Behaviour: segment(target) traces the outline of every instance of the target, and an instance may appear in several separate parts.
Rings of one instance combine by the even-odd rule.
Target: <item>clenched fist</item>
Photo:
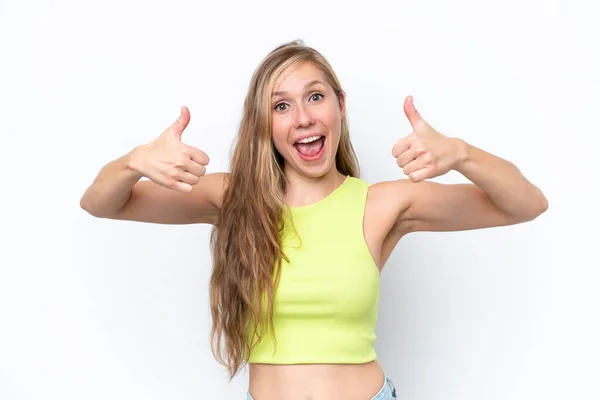
[[[133,169],[154,182],[168,188],[190,194],[193,185],[197,184],[200,177],[206,173],[205,167],[209,161],[207,154],[197,148],[182,143],[181,137],[190,120],[189,110],[183,105],[179,118],[155,140],[145,145],[140,146],[133,152],[131,165]]]
[[[404,103],[404,111],[412,126],[414,132],[396,142],[392,150],[392,154],[397,160],[398,166],[402,168],[404,173],[414,182],[419,182],[425,179],[432,178],[446,174],[450,170],[455,168],[466,155],[466,145],[462,140],[445,136],[434,129],[422,118],[414,106],[412,96],[408,96]]]

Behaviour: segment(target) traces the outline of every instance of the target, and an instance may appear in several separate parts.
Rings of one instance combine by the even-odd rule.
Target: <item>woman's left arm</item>
[[[533,220],[547,209],[548,202],[541,190],[528,181],[514,164],[510,162],[471,145],[460,139],[448,137],[438,132],[425,122],[413,105],[411,95],[404,102],[404,111],[415,132],[397,142],[394,147],[392,153],[397,159],[397,163],[410,178],[393,182],[392,190],[405,200],[398,203],[396,228],[405,232],[416,231],[451,231],[509,225]],[[445,174],[451,170],[457,170],[473,183],[471,184],[442,184],[424,180]]]
[[[468,144],[460,139],[456,139],[463,148],[464,157],[457,163],[455,169],[476,185],[481,188],[491,203],[505,214],[513,217],[518,221],[528,221],[534,219],[546,210],[548,206],[547,200],[540,189],[528,181],[514,164],[501,158]]]

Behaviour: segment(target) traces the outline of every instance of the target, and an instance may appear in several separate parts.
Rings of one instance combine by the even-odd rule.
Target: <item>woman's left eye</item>
[[[314,98],[314,96],[318,96],[325,97],[323,95],[319,93],[316,93],[312,95],[311,98]]]

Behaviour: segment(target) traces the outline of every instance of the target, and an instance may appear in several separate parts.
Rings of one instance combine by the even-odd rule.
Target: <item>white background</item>
[[[390,154],[394,142],[412,131],[401,107],[405,97],[411,94],[422,116],[435,128],[514,162],[549,197],[550,209],[534,222],[516,226],[455,233],[416,233],[402,239],[383,271],[376,349],[381,363],[396,385],[399,400],[461,400],[600,399],[600,339],[597,187],[598,181],[599,33],[590,1],[447,1],[347,4],[309,1],[213,5],[179,1],[0,1],[0,213],[0,398],[4,400],[197,399],[244,399],[249,381],[245,371],[228,384],[225,370],[213,359],[209,345],[210,320],[207,290],[211,267],[207,225],[171,226],[96,219],[79,208],[79,199],[104,164],[155,138],[177,118],[181,105],[189,106],[192,118],[183,141],[203,149],[212,158],[207,172],[226,171],[250,76],[263,57],[277,45],[300,37],[330,60],[346,92],[351,136],[361,162],[362,178],[371,183],[405,177]],[[453,172],[439,179],[443,182],[463,182],[463,176]]]

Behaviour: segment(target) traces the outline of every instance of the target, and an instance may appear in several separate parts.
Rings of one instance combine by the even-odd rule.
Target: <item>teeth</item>
[[[296,143],[309,143],[314,141],[320,138],[322,136],[312,136],[299,141]]]

